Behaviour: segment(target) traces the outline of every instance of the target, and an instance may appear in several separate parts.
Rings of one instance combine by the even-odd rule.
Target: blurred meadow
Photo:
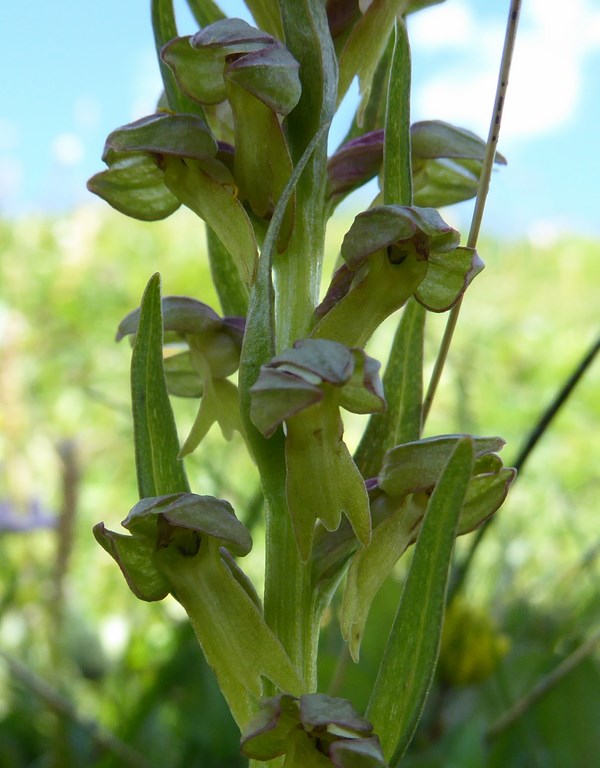
[[[168,220],[148,225],[91,206],[63,216],[0,221],[0,716],[0,768],[146,766],[150,768],[233,767],[245,764],[238,754],[238,736],[184,617],[174,601],[143,604],[131,594],[113,562],[94,541],[90,528],[101,519],[114,529],[137,500],[128,389],[130,345],[113,343],[117,324],[137,304],[150,274],[161,271],[164,294],[190,294],[218,309],[204,252],[204,232],[192,215],[181,211]],[[600,628],[600,440],[600,366],[596,361],[537,447],[476,554],[454,618],[464,631],[445,637],[438,679],[406,766],[569,768],[593,766],[600,751],[600,657],[591,652],[511,725],[494,730],[497,719]],[[510,465],[540,414],[597,335],[600,243],[563,235],[549,242],[483,240],[478,249],[487,267],[467,293],[453,347],[425,434],[460,432],[502,435],[507,441],[503,459]],[[248,570],[261,589],[261,510],[257,476],[237,435],[228,445],[215,427],[199,450],[186,460],[193,491],[229,498],[240,518],[252,528],[255,543]],[[334,606],[325,619],[320,689],[351,696],[359,710],[364,706],[399,596],[404,560],[373,604],[360,664],[354,668],[343,655]],[[446,318],[438,315],[430,319],[425,353],[432,364]],[[351,217],[334,219],[328,238],[330,266]],[[370,354],[384,358],[395,321],[392,317],[371,342]],[[183,437],[195,414],[195,402],[173,401]],[[356,444],[363,422],[357,417],[347,423],[348,442]],[[456,546],[459,556],[469,548],[469,535]]]

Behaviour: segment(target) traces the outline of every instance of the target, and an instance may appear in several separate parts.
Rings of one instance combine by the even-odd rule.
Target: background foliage
[[[137,304],[149,274],[162,271],[164,294],[186,293],[217,307],[204,253],[202,233],[187,213],[149,226],[90,208],[59,218],[0,222],[0,422],[0,767],[35,766],[240,766],[236,730],[176,603],[141,604],[124,588],[121,575],[93,540],[90,527],[100,518],[115,527],[136,500],[128,390],[130,352],[126,343],[111,345],[118,321]],[[528,463],[477,556],[462,598],[474,629],[462,646],[448,642],[442,652],[442,667],[455,670],[439,680],[406,764],[410,766],[588,766],[600,751],[599,657],[589,657],[522,718],[480,750],[480,733],[600,625],[600,540],[596,512],[599,487],[597,430],[600,411],[600,369],[593,367]],[[456,431],[503,435],[507,440],[505,463],[510,464],[533,422],[594,337],[600,272],[600,244],[567,237],[548,245],[526,242],[481,241],[479,251],[488,266],[467,295],[446,374],[425,434]],[[227,497],[247,526],[261,526],[257,477],[238,438],[227,445],[213,433],[187,461],[190,480],[199,492]],[[359,667],[339,665],[341,643],[335,621],[325,626],[320,688],[324,691],[340,669],[347,669],[338,693],[352,696],[357,708],[365,705],[397,601],[404,562],[374,603]],[[456,685],[461,658],[484,657],[486,632],[505,637],[508,651],[494,674],[473,685]],[[376,357],[384,357],[394,319],[378,332],[367,350]],[[194,418],[194,403],[174,402],[183,435]],[[444,319],[432,317],[425,350],[434,355]],[[333,221],[331,242],[339,242],[352,221],[349,213]],[[245,560],[256,584],[261,584],[261,552]],[[349,443],[359,437],[357,416],[347,422]],[[459,554],[470,540],[457,542]]]

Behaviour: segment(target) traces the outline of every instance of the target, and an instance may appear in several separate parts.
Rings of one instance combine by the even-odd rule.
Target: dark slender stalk
[[[490,742],[517,721],[543,697],[558,684],[574,669],[589,656],[593,653],[600,642],[600,629],[585,641],[553,670],[536,683],[531,690],[517,701],[489,727],[485,735],[486,741]]]
[[[511,0],[493,110],[477,193],[470,229],[466,245],[470,248],[476,247],[489,187],[499,134],[515,43],[521,4],[521,0]],[[423,423],[427,418],[443,371],[459,316],[462,302],[462,298],[450,312],[423,406]]]
[[[97,722],[81,718],[72,703],[41,678],[19,661],[0,650],[0,655],[11,675],[35,695],[55,714],[59,717],[70,721],[89,734],[94,743],[104,752],[109,752],[118,758],[120,765],[130,768],[150,768],[150,764],[144,756],[109,732],[99,726]]]
[[[600,348],[600,337],[598,337],[587,351],[546,409],[527,437],[516,458],[513,466],[517,469],[517,478],[521,476],[523,466],[533,450],[545,433],[556,416],[567,401],[576,386],[592,363]],[[479,528],[464,559],[456,568],[450,591],[450,598],[460,589],[470,569],[475,554],[492,522],[496,518],[492,517],[488,522]]]

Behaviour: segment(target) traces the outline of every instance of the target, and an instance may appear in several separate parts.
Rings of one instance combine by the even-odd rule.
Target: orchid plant
[[[423,342],[428,312],[452,312],[483,265],[472,240],[461,246],[461,235],[445,222],[437,209],[475,196],[492,162],[506,162],[470,131],[434,119],[410,125],[410,53],[405,16],[441,0],[327,0],[246,0],[256,25],[225,16],[212,0],[187,0],[200,31],[179,37],[171,0],[152,0],[152,22],[164,88],[156,113],[115,130],[107,137],[103,158],[108,168],[90,179],[88,188],[124,214],[147,222],[165,218],[183,204],[205,222],[209,260],[221,314],[193,297],[162,296],[160,275],[151,276],[139,307],[122,320],[116,337],[132,336],[131,386],[139,499],[123,522],[126,534],[95,526],[97,542],[115,559],[134,595],[149,602],[171,595],[183,606],[241,732],[241,749],[254,765],[355,768],[397,765],[407,748],[422,711],[437,660],[454,540],[488,520],[502,504],[516,473],[499,459],[502,438],[454,434],[424,437]],[[415,551],[366,713],[357,713],[351,702],[319,692],[317,656],[321,618],[338,590],[342,593],[339,628],[356,663],[372,602],[387,576],[412,544]],[[228,501],[194,492],[189,485],[183,457],[196,449],[216,421],[226,440],[239,431],[260,474],[265,513],[265,578],[262,601],[240,562],[252,547],[252,538]],[[321,291],[326,225],[341,200],[374,177],[381,190],[370,207],[358,214],[343,240],[336,270]],[[359,77],[361,100],[347,136],[330,158],[327,154],[328,131],[337,109],[354,77]],[[365,348],[377,327],[401,309],[384,374]],[[199,410],[189,435],[180,443],[169,397],[197,398]],[[365,434],[353,453],[344,438],[344,410],[366,416]]]

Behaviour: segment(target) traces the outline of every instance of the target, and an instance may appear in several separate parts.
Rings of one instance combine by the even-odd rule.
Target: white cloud
[[[60,164],[66,166],[74,166],[80,163],[83,158],[85,152],[82,140],[76,134],[70,133],[61,133],[55,137],[52,143],[52,154],[55,160]]]
[[[581,94],[582,74],[589,53],[600,47],[600,9],[592,4],[593,0],[571,0],[566,11],[561,0],[530,0],[524,4],[506,102],[501,134],[504,140],[530,137],[549,133],[567,124],[576,112]],[[462,2],[434,7],[423,12],[418,25],[410,26],[414,49],[448,51],[453,60],[438,74],[432,76],[415,94],[415,110],[421,117],[440,118],[471,128],[486,137],[493,103],[505,24],[499,19],[479,21],[473,12],[476,2]],[[456,49],[450,39],[460,40],[460,47]]]
[[[98,125],[100,120],[102,111],[100,103],[97,98],[90,96],[81,96],[75,100],[73,107],[73,114],[75,123],[78,129],[82,129],[93,128]]]
[[[24,173],[22,163],[15,157],[11,155],[0,155],[0,203],[5,203],[15,199],[18,195],[21,189]]]
[[[158,65],[154,49],[149,48],[140,55],[136,64],[132,85],[133,95],[133,100],[130,115],[132,121],[155,112],[158,100],[163,89]]]
[[[427,49],[448,49],[461,47],[472,39],[475,29],[475,23],[469,7],[461,0],[454,2],[446,3],[427,12],[418,13],[410,19],[410,28],[411,44]]]

